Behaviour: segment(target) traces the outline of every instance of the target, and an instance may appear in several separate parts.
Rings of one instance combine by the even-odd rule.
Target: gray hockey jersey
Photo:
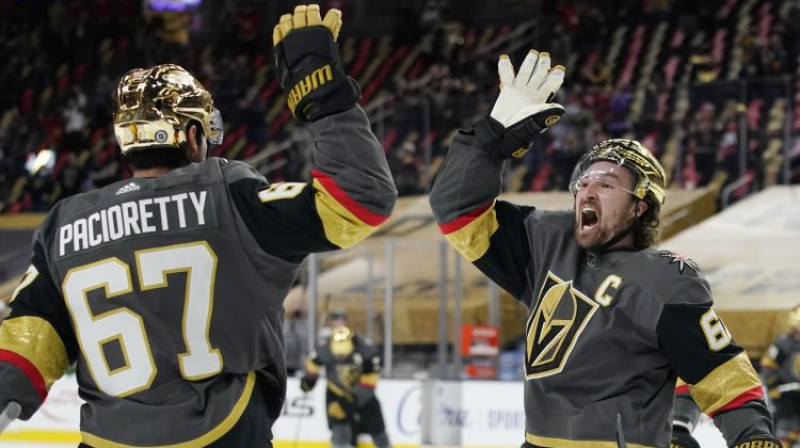
[[[676,376],[684,378],[701,408],[710,415],[727,415],[722,430],[729,444],[750,432],[770,432],[771,420],[762,399],[762,388],[746,354],[738,347],[713,309],[710,289],[696,265],[690,260],[678,254],[658,250],[599,252],[582,250],[573,239],[573,211],[545,211],[495,200],[500,191],[502,161],[492,158],[482,138],[464,130],[456,136],[429,199],[444,237],[464,256],[529,309],[526,328],[525,377],[526,442],[537,447],[616,448],[616,417],[620,415],[625,438],[631,447],[669,447]]]
[[[306,374],[317,375],[321,368],[325,369],[328,389],[336,395],[352,398],[353,390],[358,386],[364,386],[374,389],[379,378],[381,367],[380,350],[369,340],[357,334],[353,338],[353,351],[346,355],[337,356],[332,352],[329,339],[317,344],[315,351],[309,354],[306,366]]]
[[[20,401],[25,419],[35,412],[52,384],[76,360],[80,395],[86,402],[81,411],[82,442],[91,446],[163,446],[202,447],[211,444],[234,426],[252,397],[257,376],[269,386],[265,401],[272,420],[279,415],[285,394],[286,376],[282,336],[283,302],[306,254],[351,246],[369,235],[389,216],[397,196],[384,154],[359,106],[309,125],[314,136],[312,183],[269,183],[246,163],[214,158],[173,171],[163,177],[130,179],[61,201],[51,211],[34,238],[32,265],[14,296],[11,316],[0,327],[0,379],[5,387],[0,399]]]

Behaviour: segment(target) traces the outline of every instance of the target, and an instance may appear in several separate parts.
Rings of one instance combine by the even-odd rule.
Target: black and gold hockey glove
[[[531,50],[521,65],[519,73],[515,75],[513,66],[507,55],[501,55],[498,64],[498,70],[500,81],[500,93],[494,105],[489,117],[481,120],[476,126],[476,136],[480,141],[483,137],[493,140],[491,154],[503,159],[512,157],[519,158],[525,154],[538,136],[559,121],[565,110],[561,105],[551,102],[564,80],[565,70],[560,64],[552,68],[549,53],[541,53]]]
[[[673,432],[670,444],[670,448],[700,448],[699,444],[685,428],[681,427],[673,427]]]
[[[301,121],[308,122],[348,109],[357,103],[361,96],[360,85],[346,74],[336,42],[342,25],[341,12],[335,8],[328,11],[322,20],[318,5],[302,5],[296,7],[293,14],[284,14],[273,30],[273,40],[275,47],[275,59],[280,85],[287,94],[287,105],[294,116]]]
[[[317,377],[316,377],[306,375],[301,378],[300,383],[300,387],[303,392],[311,391],[314,387],[317,381]]]
[[[731,448],[782,448],[782,445],[780,441],[768,435],[758,435],[754,436],[750,436],[735,443]]]

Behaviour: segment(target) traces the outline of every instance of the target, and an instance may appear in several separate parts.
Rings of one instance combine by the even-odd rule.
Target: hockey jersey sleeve
[[[367,237],[389,218],[396,201],[397,193],[383,150],[370,128],[366,115],[358,105],[343,112],[323,118],[309,125],[314,141],[312,155],[314,166],[311,183],[291,182],[270,184],[260,175],[230,176],[229,187],[233,201],[248,227],[262,248],[268,253],[292,261],[300,261],[306,254],[350,247]]]
[[[64,301],[49,274],[41,241],[35,238],[32,263],[12,296],[10,303],[11,313],[0,326],[0,401],[1,407],[13,400],[22,406],[21,419],[29,419],[44,401],[53,383],[64,374],[68,366],[77,359],[78,348],[71,322]]]
[[[481,136],[479,126],[477,130],[459,131],[450,147],[446,162],[436,178],[429,199],[432,210],[441,231],[452,246],[490,278],[520,301],[529,289],[525,269],[531,259],[527,235],[522,221],[533,208],[519,206],[496,199],[501,190],[502,161],[490,155],[489,146],[491,142],[488,137]]]
[[[666,354],[674,370],[686,384],[689,392],[701,411],[714,418],[729,446],[733,446],[738,441],[753,435],[772,433],[772,420],[765,403],[762,385],[745,351],[734,342],[728,330],[713,308],[707,284],[698,278],[694,281],[682,282],[686,287],[675,284],[673,294],[692,296],[697,300],[665,304],[657,325],[657,335],[662,349]]]

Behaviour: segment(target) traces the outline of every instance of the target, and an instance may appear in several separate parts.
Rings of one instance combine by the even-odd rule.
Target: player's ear
[[[207,147],[204,134],[199,124],[195,122],[190,122],[187,126],[186,131],[187,149],[186,147],[187,154],[186,154],[189,160],[195,162],[202,162],[207,156]]]
[[[649,205],[646,201],[642,200],[638,200],[635,207],[636,209],[636,214],[637,218],[641,218],[643,215],[647,210],[649,206]]]
[[[189,149],[190,153],[196,153],[199,149],[198,135],[197,131],[198,127],[196,123],[188,123],[186,131],[186,136]]]

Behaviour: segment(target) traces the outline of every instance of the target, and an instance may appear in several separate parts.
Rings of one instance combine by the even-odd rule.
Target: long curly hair
[[[661,234],[660,221],[661,205],[649,191],[643,200],[648,204],[647,210],[638,219],[638,224],[634,230],[634,246],[636,250],[642,250],[657,245],[660,241]]]

